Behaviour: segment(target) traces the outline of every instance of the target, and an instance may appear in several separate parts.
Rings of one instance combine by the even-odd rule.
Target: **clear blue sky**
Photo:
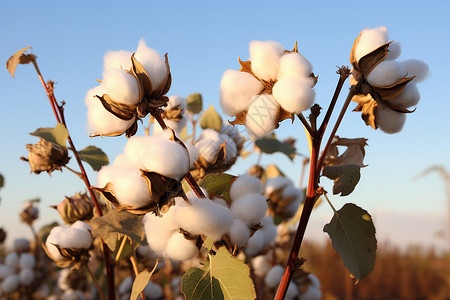
[[[373,213],[381,234],[390,232],[383,218],[390,214],[393,220],[405,220],[396,225],[396,231],[417,235],[412,225],[418,223],[410,216],[426,218],[422,227],[432,228],[425,235],[432,234],[441,221],[446,220],[446,198],[442,183],[436,174],[416,181],[411,179],[430,165],[442,164],[450,171],[449,152],[450,68],[450,20],[448,16],[450,5],[448,1],[379,1],[375,3],[356,1],[228,1],[224,2],[202,1],[79,1],[75,2],[49,1],[3,1],[0,5],[2,16],[0,23],[1,42],[0,57],[4,62],[16,51],[27,46],[32,46],[44,77],[56,81],[56,98],[66,101],[66,117],[71,135],[79,149],[92,144],[101,148],[113,159],[122,149],[126,141],[125,137],[89,139],[86,129],[86,110],[84,99],[86,91],[97,84],[96,79],[101,77],[103,56],[109,50],[135,50],[140,38],[144,38],[149,46],[163,54],[168,52],[173,78],[173,84],[169,94],[184,96],[194,92],[202,92],[206,105],[213,104],[219,109],[219,84],[223,72],[228,69],[238,69],[237,57],[248,58],[248,43],[253,40],[277,40],[289,49],[298,41],[300,52],[313,63],[315,73],[319,75],[319,82],[316,88],[318,103],[325,107],[332,95],[337,81],[336,65],[348,65],[349,51],[360,30],[369,27],[387,26],[392,40],[401,41],[403,50],[400,60],[414,58],[423,60],[430,65],[431,74],[427,80],[419,85],[422,98],[416,112],[408,117],[404,131],[395,135],[388,135],[365,126],[358,113],[348,113],[337,135],[344,137],[365,137],[369,139],[365,163],[370,165],[362,171],[362,180],[350,197],[332,198],[337,208],[347,201],[354,202]],[[39,196],[42,200],[40,225],[59,218],[48,206],[84,189],[82,182],[69,172],[35,175],[29,173],[29,166],[18,158],[27,155],[24,144],[37,142],[37,138],[27,135],[40,127],[50,127],[56,124],[47,99],[31,66],[18,66],[14,80],[4,68],[0,73],[0,81],[3,93],[0,112],[1,132],[0,171],[6,179],[6,187],[0,191],[0,225],[17,235],[27,234],[25,225],[16,225],[21,202]],[[300,152],[307,153],[303,130],[298,122],[291,125],[286,120],[276,133],[282,138],[290,136],[297,138]],[[263,157],[262,164],[275,162],[296,181],[299,176],[301,158],[293,163],[281,155]],[[317,213],[314,222],[319,224],[318,235],[325,221],[331,217],[331,210],[324,205]],[[257,159],[253,156],[244,161],[239,160],[240,167],[232,169],[237,173],[242,172]],[[92,183],[96,181],[94,172],[90,172]],[[345,98],[346,84],[341,100]],[[434,239],[427,235],[426,240]]]

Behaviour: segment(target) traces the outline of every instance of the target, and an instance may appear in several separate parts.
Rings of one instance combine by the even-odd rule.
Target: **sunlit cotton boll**
[[[265,237],[264,233],[260,230],[259,230],[254,233],[254,235],[248,240],[247,244],[244,249],[245,253],[249,256],[253,256],[259,253],[265,245]]]
[[[271,269],[272,265],[270,260],[264,255],[260,255],[255,257],[251,260],[251,264],[253,268],[254,273],[259,277],[264,277],[269,270]]]
[[[150,48],[146,45],[143,39],[140,39],[138,47],[135,53],[135,58],[141,63],[150,79],[152,85],[152,89],[155,90],[160,87],[164,80],[167,74],[167,68],[164,61],[157,51]]]
[[[60,253],[56,246],[54,246],[59,244],[59,243],[58,239],[64,228],[61,226],[55,226],[50,232],[48,236],[45,244],[48,251],[53,258],[57,260],[63,260],[64,258]]]
[[[19,255],[15,252],[10,252],[5,258],[5,264],[9,266],[10,268],[15,269],[19,267]]]
[[[275,99],[272,95],[265,94],[255,97],[248,109],[246,117],[246,121],[245,125],[248,133],[254,138],[258,138],[269,133],[275,129],[278,124],[276,124],[276,119],[278,114],[279,106]]]
[[[58,240],[58,244],[63,248],[87,249],[91,247],[93,240],[92,235],[90,231],[90,226],[87,228],[79,228],[84,227],[83,224],[76,224],[79,223],[85,223],[81,221],[77,221],[68,228],[64,228],[63,232],[59,235]]]
[[[284,272],[284,268],[280,265],[275,265],[268,271],[264,279],[264,284],[270,288],[274,288],[278,286],[281,280],[282,276]]]
[[[172,259],[178,261],[183,261],[191,259],[197,255],[198,249],[196,245],[196,241],[187,240],[182,234],[178,232],[174,232],[169,238],[167,243],[167,247],[164,253],[164,256]]]
[[[285,54],[281,57],[280,63],[280,67],[278,76],[278,80],[286,78],[294,78],[303,79],[308,77],[312,72],[312,66],[310,62],[304,57],[299,53],[294,52]]]
[[[244,221],[249,225],[255,225],[259,223],[264,216],[268,208],[267,202],[265,197],[259,194],[251,193],[252,194],[247,194],[237,199],[233,202],[231,206],[231,210],[234,216]]]
[[[104,72],[108,71],[112,69],[121,69],[127,70],[131,68],[131,57],[132,53],[128,51],[124,50],[121,50],[117,51],[109,51],[105,54],[104,59]]]
[[[414,59],[410,59],[402,62],[401,63],[406,72],[408,77],[414,76],[416,77],[412,80],[416,82],[420,82],[422,81],[427,77],[429,73],[429,69],[428,65],[424,62],[419,60]]]
[[[30,269],[34,267],[36,261],[33,255],[32,255],[28,253],[23,253],[20,255],[19,264],[21,269],[30,268]]]
[[[388,42],[388,29],[384,26],[380,26],[382,27],[362,30],[359,41],[355,50],[355,57],[358,62],[363,56],[368,54]]]
[[[22,269],[19,274],[20,285],[23,286],[27,286],[31,285],[35,277],[34,271],[32,269],[26,268],[27,269]]]
[[[19,287],[20,280],[19,275],[15,274],[13,274],[5,278],[1,284],[1,291],[6,294],[15,292]]]
[[[384,60],[377,65],[368,75],[367,80],[371,85],[378,85],[385,86],[393,84],[406,75],[406,72],[402,64],[396,61],[388,60]]]
[[[116,69],[112,69],[104,72],[103,79],[101,85],[105,94],[107,94],[114,101],[130,105],[137,105],[139,102],[139,89],[137,81],[135,78],[124,70]]]
[[[420,94],[416,84],[413,82],[409,82],[405,87],[402,93],[398,96],[392,99],[387,100],[389,103],[397,107],[402,108],[409,108],[409,107],[417,105],[420,99]]]
[[[233,182],[230,189],[230,196],[232,200],[238,199],[238,198],[250,193],[252,193],[261,194],[263,191],[263,187],[261,181],[255,177],[251,176],[252,175],[243,174],[236,178]]]
[[[376,119],[376,123],[381,130],[387,133],[391,134],[396,133],[401,131],[405,123],[406,119],[406,114],[397,112],[391,109],[382,103],[378,103],[377,109],[375,115]]]
[[[245,72],[241,72],[234,70],[228,70],[224,72],[220,85],[220,104],[225,114],[233,116],[247,109],[251,102],[253,96],[257,95],[263,88],[262,83],[249,73]]]
[[[271,79],[273,80],[277,79],[277,77],[280,65],[280,59],[284,52],[284,47],[279,43],[275,41],[251,41],[249,48],[252,72],[259,78],[268,81]]]
[[[219,240],[224,233],[228,232],[233,222],[233,215],[229,209],[206,198],[197,198],[191,200],[191,205],[179,207],[175,211],[177,223],[179,227],[190,232],[198,235],[203,234],[214,240]]]
[[[243,246],[249,240],[250,236],[250,230],[247,224],[243,221],[239,219],[234,219],[230,229],[230,236],[231,242],[239,247]]]
[[[170,222],[170,218],[159,217],[152,213],[147,213],[143,219],[144,228],[148,244],[151,249],[158,255],[162,255],[166,249],[167,243],[172,234],[176,231],[173,224]],[[173,208],[168,211],[170,212]]]
[[[312,89],[313,83],[312,79],[307,78],[303,79],[293,78],[285,78],[280,80],[273,86],[273,95],[278,103],[287,111],[291,113],[298,114],[310,108],[314,102],[315,98],[315,91]]]
[[[265,245],[269,245],[273,243],[278,234],[277,229],[273,222],[273,218],[270,216],[264,216],[261,221],[261,225],[264,227],[261,229],[265,236]]]

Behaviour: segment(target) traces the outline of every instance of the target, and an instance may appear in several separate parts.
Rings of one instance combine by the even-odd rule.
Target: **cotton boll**
[[[217,155],[221,145],[220,142],[215,141],[207,139],[203,139],[195,143],[195,147],[196,147],[199,153],[207,162],[211,163],[215,161],[217,157]]]
[[[306,291],[300,295],[301,299],[308,300],[318,300],[322,299],[322,294],[320,290],[310,285]]]
[[[416,77],[412,80],[416,82],[420,82],[422,81],[427,77],[429,73],[429,69],[428,65],[424,62],[419,60],[411,59],[401,62],[401,63],[406,72],[408,77],[414,76]]]
[[[417,105],[420,99],[420,94],[416,84],[413,82],[409,82],[405,87],[402,93],[398,96],[392,99],[387,100],[389,103],[397,107],[402,108],[409,108],[409,107]]]
[[[371,29],[366,29],[362,31],[357,45],[354,54],[357,61],[358,61],[364,56],[375,50],[388,42],[388,29],[384,26],[379,27]]]
[[[284,47],[280,43],[273,41],[252,41],[250,44],[249,49],[251,64],[251,68],[256,77],[269,81],[270,79],[274,80],[278,78],[277,77],[280,65],[280,59],[284,52]]]
[[[172,234],[176,231],[169,227],[165,223],[164,217],[159,217],[152,213],[148,213],[143,217],[144,228],[148,244],[151,249],[158,255],[162,255],[166,248],[167,243]]]
[[[29,243],[30,244],[28,239],[22,238],[18,238],[14,240],[14,248],[16,252],[20,253],[29,251],[30,247]]]
[[[124,295],[131,292],[133,283],[133,280],[131,276],[129,276],[124,279],[123,279],[118,288],[118,291],[119,295]]]
[[[246,121],[245,125],[248,133],[254,138],[258,138],[269,133],[275,129],[277,125],[277,119],[279,108],[278,104],[273,96],[265,94],[255,97],[255,98],[250,105],[246,117]]]
[[[388,60],[394,60],[398,58],[400,56],[401,52],[401,44],[398,42],[393,42],[389,44],[388,50],[388,54],[385,59]]]
[[[185,261],[191,259],[197,255],[198,251],[195,241],[188,240],[184,238],[184,236],[180,233],[176,232],[171,235],[169,239],[168,239],[166,251],[164,252],[164,256],[172,259],[178,261]]]
[[[250,236],[250,230],[247,224],[243,221],[239,219],[235,219],[232,224],[230,230],[230,235],[231,241],[233,245],[235,244],[239,247],[243,246],[249,240]]]
[[[259,194],[251,193],[238,198],[233,202],[231,206],[231,210],[235,218],[239,218],[245,222],[249,225],[255,225],[259,223],[264,216],[268,208],[267,202],[267,198]]]
[[[270,269],[271,269],[272,265],[269,259],[264,255],[260,255],[255,257],[251,260],[251,264],[253,268],[253,270],[256,276],[260,277],[264,277]]]
[[[261,229],[265,236],[265,244],[266,246],[272,244],[273,242],[277,236],[278,232],[277,231],[277,226],[275,226],[273,222],[273,218],[270,216],[264,216],[262,220],[261,221],[261,225],[264,227]]]
[[[225,160],[227,163],[233,161],[235,158],[236,160],[237,152],[237,147],[235,143],[229,136],[222,134],[221,133],[221,138],[224,139],[225,143],[225,151],[226,157],[225,155]]]
[[[244,249],[245,253],[249,256],[253,256],[257,254],[261,251],[265,244],[265,237],[264,233],[260,230],[259,230],[254,233],[254,235],[248,240],[247,244]]]
[[[275,265],[268,271],[264,279],[264,284],[270,288],[274,288],[278,286],[281,280],[282,276],[284,272],[284,268],[280,265]]]
[[[297,286],[294,282],[291,282],[289,285],[287,290],[286,293],[285,299],[293,299],[299,296],[299,290]],[[280,280],[281,282],[281,279]]]
[[[262,83],[252,75],[246,72],[241,72],[234,70],[227,70],[223,75],[220,85],[220,104],[224,113],[230,116],[233,116],[247,109],[251,102],[251,98],[259,93],[263,88]]]
[[[281,57],[280,64],[280,68],[278,76],[278,80],[289,78],[306,79],[312,72],[312,66],[310,62],[304,57],[299,53],[292,52],[285,54]]]
[[[375,115],[376,119],[376,123],[381,130],[385,132],[390,134],[400,132],[402,129],[406,120],[406,114],[397,112],[391,109],[385,105],[379,102]]]
[[[79,220],[75,222],[69,227],[76,229],[88,231],[92,231],[92,229],[90,225],[85,222]]]
[[[115,195],[119,203],[123,205],[129,205],[135,207],[142,207],[148,205],[152,200],[149,191],[148,183],[145,178],[141,175],[141,171],[137,168],[115,168],[118,172],[114,174],[114,176],[111,181],[114,189]]]
[[[19,264],[21,269],[25,269],[28,268],[32,269],[34,266],[36,262],[34,256],[28,253],[23,253],[20,255]]]
[[[273,95],[278,103],[287,111],[291,113],[298,114],[310,108],[314,102],[315,98],[315,92],[312,88],[312,80],[308,78],[307,79],[289,78],[283,78],[276,83],[273,88]]]
[[[189,143],[185,143],[189,156],[190,168],[192,168],[192,167],[197,160],[198,158],[199,152],[198,150],[193,144]]]
[[[317,289],[320,290],[321,286],[321,284],[319,280],[314,274],[311,273],[307,275],[309,280],[311,281],[311,285]]]
[[[0,289],[2,292],[7,294],[15,292],[19,288],[20,278],[19,280],[19,275],[15,274],[11,274],[13,275],[10,275],[4,279],[1,285],[1,289]]]
[[[294,184],[293,183],[289,178],[281,176],[277,176],[277,177],[270,178],[266,180],[265,185],[265,195],[268,196],[275,190],[280,189],[278,188],[291,186]]]
[[[160,285],[157,284],[151,281],[149,281],[143,292],[148,299],[161,299],[163,296],[163,291]]]
[[[131,75],[124,70],[116,69],[112,69],[105,72],[101,85],[104,89],[104,93],[109,95],[114,101],[130,105],[136,105],[140,102],[139,95],[139,89],[138,84],[136,78]]]
[[[62,294],[61,300],[86,300],[86,298],[82,292],[77,290],[66,290],[63,295]]]
[[[30,286],[33,281],[35,277],[34,271],[32,269],[26,268],[27,269],[22,269],[19,274],[19,279],[21,287],[22,286]]]
[[[167,73],[167,68],[164,61],[161,57],[158,52],[148,47],[145,43],[143,39],[140,39],[138,47],[135,53],[135,58],[141,63],[150,79],[152,85],[152,89],[155,90],[160,87],[166,77]]]
[[[176,211],[176,217],[178,226],[191,233],[199,235],[203,234],[214,240],[219,240],[224,233],[228,232],[233,222],[233,216],[230,210],[226,207],[217,204],[206,198],[197,198],[196,201],[192,201],[192,204],[188,206],[178,207]]]
[[[226,200],[222,198],[216,198],[212,199],[213,202],[217,204],[228,208],[228,205]]]
[[[9,266],[4,264],[1,264],[0,267],[0,280],[1,280],[16,272]]]
[[[220,142],[221,141],[219,133],[213,129],[204,129],[199,136],[198,140],[208,140]]]
[[[177,95],[176,95],[168,97],[170,98],[165,109],[172,109],[176,107],[177,105],[183,111],[186,109],[187,105],[186,99]]]
[[[93,239],[91,234],[89,231],[70,227],[64,229],[63,233],[59,236],[58,240],[59,244],[62,248],[89,249],[91,247]]]
[[[238,199],[238,198],[250,193],[262,194],[263,188],[262,184],[260,180],[252,176],[245,174],[243,174],[236,178],[233,182],[230,188],[230,196],[232,200]]]
[[[128,51],[122,50],[118,51],[109,51],[105,54],[104,59],[104,71],[108,71],[112,69],[124,69],[126,70],[131,68],[131,57],[132,53]]]
[[[388,60],[384,60],[377,65],[369,74],[367,77],[367,81],[372,85],[378,85],[385,86],[393,84],[406,75],[406,72],[402,64],[396,61]]]
[[[46,247],[51,256],[56,260],[63,260],[64,258],[60,253],[56,245],[59,245],[59,238],[62,233],[64,229],[63,227],[59,226],[55,226],[50,232],[50,233],[47,238],[46,243]]]
[[[5,264],[9,266],[9,267],[13,269],[17,269],[19,266],[19,255],[15,252],[10,252],[5,258]]]

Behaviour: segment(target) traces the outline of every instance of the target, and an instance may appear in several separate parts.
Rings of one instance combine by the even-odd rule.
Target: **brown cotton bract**
[[[41,138],[35,145],[27,144],[26,148],[29,152],[28,158],[21,157],[21,159],[26,161],[30,164],[31,172],[38,174],[41,172],[45,171],[50,174],[55,170],[61,170],[63,165],[64,167],[70,159],[68,156],[68,152],[66,148],[58,144],[50,142]]]

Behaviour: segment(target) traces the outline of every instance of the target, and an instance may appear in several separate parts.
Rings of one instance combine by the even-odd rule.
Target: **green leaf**
[[[340,193],[340,196],[346,196],[353,192],[360,179],[360,166],[351,164],[347,164],[349,165],[324,166],[322,173],[322,175],[334,180],[333,193],[335,195]]]
[[[188,96],[186,100],[187,102],[187,108],[191,113],[196,114],[200,113],[202,110],[203,109],[202,104],[202,95],[199,93],[193,93]]]
[[[66,128],[63,124],[59,123],[53,128],[39,128],[35,131],[36,132],[30,133],[30,135],[39,137],[44,139],[50,142],[58,144],[65,148],[66,148],[66,145],[68,136],[68,132]]]
[[[296,152],[296,148],[289,143],[280,141],[275,138],[268,137],[265,137],[255,140],[255,144],[263,153],[272,154],[276,152],[280,152],[284,154],[291,160],[295,159]]]
[[[346,268],[359,280],[367,276],[373,269],[375,262],[377,243],[375,235],[375,228],[371,217],[368,212],[352,203],[347,203],[340,210],[335,213],[330,223],[325,225],[323,230],[328,233],[332,241],[332,245],[336,251],[340,254]]]
[[[200,125],[202,129],[206,129],[208,128],[216,130],[218,132],[220,132],[223,123],[222,119],[218,113],[216,111],[212,105],[211,104],[207,110],[202,113],[200,120]]]
[[[8,60],[6,64],[6,67],[10,74],[14,77],[15,71],[18,64],[27,64],[31,62],[36,59],[36,56],[32,54],[24,54],[27,50],[32,48],[29,46],[18,51],[11,56]]]
[[[79,155],[81,160],[85,161],[92,167],[94,171],[98,171],[104,166],[109,164],[109,161],[107,156],[101,149],[94,146],[89,146],[78,152]]]
[[[114,210],[109,212],[101,217],[96,217],[91,220],[91,224],[94,236],[100,236],[107,244],[111,251],[115,251],[119,240],[124,236],[129,237],[134,242],[138,244],[145,244],[145,235],[142,223],[143,216],[139,216],[125,211],[116,211]]]
[[[227,202],[231,204],[231,199],[229,193],[231,185],[233,181],[236,176],[224,173],[215,173],[206,175],[199,183],[199,186],[204,188],[207,190],[211,197],[220,196],[224,197]]]
[[[145,270],[137,275],[133,283],[132,290],[130,298],[130,300],[136,300],[141,292],[143,291],[149,282],[151,278],[151,277],[156,269],[158,263],[157,263],[151,272]]]
[[[250,277],[249,268],[246,264],[234,257],[222,246],[215,255],[209,254],[209,261],[205,263],[204,268],[191,268],[182,276],[181,288],[186,300],[191,300],[224,299],[228,300],[235,299],[256,299],[256,294],[253,283]]]

